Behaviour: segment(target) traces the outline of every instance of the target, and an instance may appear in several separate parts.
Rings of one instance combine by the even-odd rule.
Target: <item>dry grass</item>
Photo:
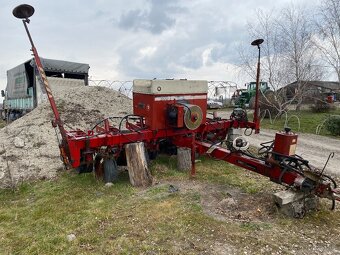
[[[6,124],[7,123],[0,118],[0,129],[3,128]]]
[[[174,171],[174,158],[161,157],[153,164],[152,171],[159,184],[147,189],[138,189],[130,186],[127,173],[122,173],[118,182],[113,186],[108,188],[95,180],[91,174],[83,175],[63,174],[56,180],[23,185],[16,191],[0,191],[0,254],[243,254],[247,252],[251,254],[294,254],[293,250],[302,254],[336,254],[336,249],[340,250],[340,234],[339,211],[332,212],[323,209],[308,216],[302,220],[288,219],[275,212],[268,221],[253,220],[243,221],[233,220],[226,215],[219,219],[207,213],[201,198],[206,192],[205,188],[209,187],[209,192],[213,195],[216,186],[216,194],[221,194],[221,186],[236,189],[250,197],[272,192],[278,186],[269,182],[269,180],[222,162],[204,159],[197,166],[198,171],[196,180],[189,180],[187,174]],[[168,183],[179,185],[181,191],[173,193],[168,192]],[[65,237],[72,233],[76,235],[76,239],[70,243]]]

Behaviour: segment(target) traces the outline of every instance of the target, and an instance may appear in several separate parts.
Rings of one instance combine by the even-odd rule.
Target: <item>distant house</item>
[[[340,101],[340,82],[322,81],[298,81],[300,82],[294,81],[296,82],[291,83],[280,89],[282,91],[284,91],[285,99],[290,100],[294,98],[296,94],[302,95],[303,103],[312,103],[316,98],[321,99],[325,98],[331,95],[335,100]]]

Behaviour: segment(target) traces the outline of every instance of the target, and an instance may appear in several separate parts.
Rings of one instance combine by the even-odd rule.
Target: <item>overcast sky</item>
[[[169,0],[73,0],[43,1],[26,1],[35,8],[35,12],[28,27],[41,57],[86,63],[90,64],[90,78],[95,79],[120,80],[131,80],[137,78],[178,78],[220,80],[227,80],[239,83],[248,78],[238,76],[233,65],[238,63],[237,45],[242,44],[249,45],[246,23],[253,18],[256,9],[265,9],[280,8],[292,2],[287,0]],[[30,58],[30,45],[22,23],[12,15],[13,8],[24,2],[18,1],[1,0],[0,13],[0,88],[4,89],[6,85],[6,71],[22,63]],[[312,5],[317,0],[296,0],[295,3]]]

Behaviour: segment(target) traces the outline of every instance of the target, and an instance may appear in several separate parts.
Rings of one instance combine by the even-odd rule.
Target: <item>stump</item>
[[[148,166],[145,152],[144,143],[140,142],[138,143],[134,143],[128,144],[125,146],[125,150],[128,170],[129,174],[130,182],[133,186],[137,186],[138,187],[142,186],[144,187],[152,185],[152,176],[148,168]]]
[[[177,169],[181,171],[190,171],[192,167],[191,153],[191,149],[187,148],[179,147],[177,149]]]

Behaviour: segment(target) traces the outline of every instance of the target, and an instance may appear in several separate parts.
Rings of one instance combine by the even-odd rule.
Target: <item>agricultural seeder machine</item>
[[[260,46],[263,40],[258,39],[250,43],[258,48],[258,55],[254,119],[249,121],[246,111],[240,108],[235,108],[228,119],[219,118],[214,114],[208,117],[207,112],[207,81],[179,80],[135,80],[133,86],[133,113],[122,118],[118,126],[111,125],[111,118],[107,118],[96,124],[92,130],[85,131],[79,130],[65,130],[58,111],[42,65],[28,29],[29,17],[33,15],[35,9],[28,5],[20,5],[13,10],[13,15],[22,20],[30,41],[37,67],[55,118],[51,123],[58,131],[61,158],[67,168],[77,168],[81,172],[95,171],[100,165],[104,165],[104,174],[106,181],[111,181],[114,176],[114,164],[124,156],[125,145],[142,141],[150,155],[155,156],[160,149],[165,148],[169,151],[173,148],[181,147],[190,148],[192,164],[191,175],[195,176],[195,155],[207,155],[218,160],[222,160],[267,177],[273,182],[286,186],[295,190],[332,200],[332,209],[334,209],[336,200],[340,202],[340,191],[337,187],[334,179],[324,173],[324,171],[311,166],[308,161],[295,154],[298,136],[288,128],[281,132],[276,133],[274,141],[263,143],[256,156],[248,150],[249,143],[242,134],[247,135],[259,132],[259,110],[258,106],[260,66]]]

